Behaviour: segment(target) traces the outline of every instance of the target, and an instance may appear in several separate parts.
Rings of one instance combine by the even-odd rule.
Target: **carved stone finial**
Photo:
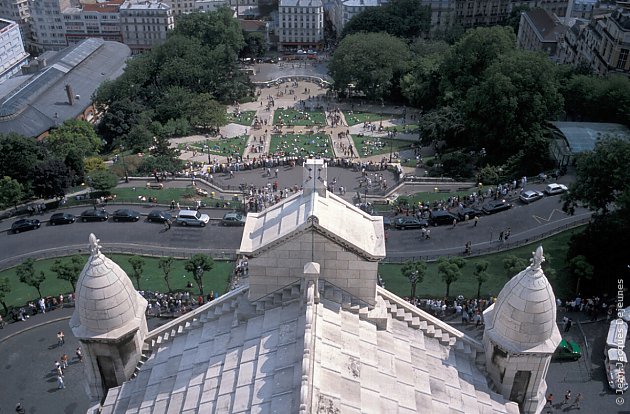
[[[96,237],[92,232],[89,237],[89,250],[90,248],[91,255],[99,255],[101,246],[98,244],[100,240],[96,238]]]
[[[532,264],[531,265],[532,270],[536,270],[540,269],[542,264],[545,260],[544,256],[543,255],[543,250],[542,246],[539,246],[534,253],[533,251],[532,253],[533,257],[531,260]]]

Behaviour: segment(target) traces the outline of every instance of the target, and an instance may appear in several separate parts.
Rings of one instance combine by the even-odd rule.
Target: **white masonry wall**
[[[360,299],[370,304],[374,304],[378,269],[378,262],[370,262],[319,234],[309,231],[285,242],[249,260],[249,300],[256,300],[278,289],[302,278],[305,263],[313,261],[319,263],[321,267],[320,279],[324,279]]]

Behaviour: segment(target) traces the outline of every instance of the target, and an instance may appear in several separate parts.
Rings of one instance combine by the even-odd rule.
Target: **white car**
[[[547,195],[555,195],[563,193],[567,191],[568,191],[568,187],[562,184],[554,183],[547,185],[544,191]]]
[[[520,200],[525,203],[530,203],[536,201],[540,199],[544,196],[542,192],[537,191],[533,190],[522,191],[519,197]]]

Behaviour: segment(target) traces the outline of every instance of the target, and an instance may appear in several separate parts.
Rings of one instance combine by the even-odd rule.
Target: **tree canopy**
[[[50,131],[49,135],[45,138],[45,142],[49,147],[52,153],[60,159],[65,159],[69,152],[74,151],[82,158],[88,156],[97,154],[102,145],[101,141],[92,125],[86,121],[70,119],[66,121],[58,127]]]
[[[397,37],[409,40],[417,38],[427,33],[430,25],[431,13],[430,7],[424,6],[420,0],[393,0],[378,7],[366,7],[365,10],[351,18],[343,28],[342,37],[362,32],[384,32]]]
[[[349,85],[353,85],[355,90],[364,93],[368,98],[378,100],[388,96],[406,67],[409,54],[408,46],[400,39],[385,33],[359,33],[345,37],[340,43],[333,56],[329,66],[329,72],[334,81],[334,86],[336,90],[344,92],[348,90]]]

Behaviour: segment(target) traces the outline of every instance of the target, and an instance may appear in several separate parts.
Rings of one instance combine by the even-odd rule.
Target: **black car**
[[[456,216],[447,211],[443,210],[435,210],[430,212],[429,223],[434,226],[443,225],[452,225],[454,221],[459,219]]]
[[[482,216],[483,212],[479,210],[472,208],[467,207],[463,207],[463,208],[458,209],[457,213],[459,220],[459,221],[463,221],[467,218],[465,217],[468,216],[468,219],[474,219],[475,217]]]
[[[137,222],[140,218],[140,213],[134,210],[126,209],[120,209],[113,212],[112,217],[115,222],[122,221],[128,221]]]
[[[398,217],[394,220],[393,224],[395,228],[400,229],[421,228],[429,226],[426,220],[421,220],[415,217],[411,216],[401,216],[403,217]]]
[[[90,221],[107,221],[109,217],[109,213],[107,211],[103,210],[85,210],[85,211],[81,213],[81,221],[85,222]]]
[[[484,213],[488,214],[492,214],[510,209],[513,206],[505,200],[494,200],[484,204],[483,208],[482,208]]]
[[[74,223],[76,220],[76,216],[72,214],[66,213],[56,213],[51,216],[49,220],[49,224],[53,226],[57,225],[68,224]]]
[[[16,234],[24,231],[33,230],[39,228],[41,224],[39,220],[35,219],[21,219],[14,222],[11,227],[11,231]]]
[[[163,223],[167,221],[172,221],[172,214],[166,211],[154,210],[148,214],[147,219],[150,222],[156,222]]]

